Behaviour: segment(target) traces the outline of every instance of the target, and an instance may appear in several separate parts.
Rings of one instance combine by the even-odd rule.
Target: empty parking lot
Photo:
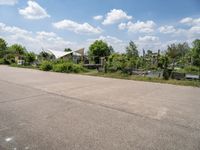
[[[95,77],[80,75],[45,72],[29,69],[14,68],[5,66],[0,66],[0,150],[8,149],[19,150],[25,149],[58,150],[64,150],[68,149],[79,150],[127,150],[140,149],[144,150],[148,149],[177,150],[200,150],[200,88],[189,87],[152,83]]]

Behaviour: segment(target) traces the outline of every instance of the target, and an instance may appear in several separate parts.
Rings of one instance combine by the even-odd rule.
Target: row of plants
[[[102,64],[103,68],[99,70],[104,71],[104,76],[109,75],[107,76],[115,77],[114,73],[115,74],[123,77],[123,79],[125,75],[133,79],[138,80],[142,78],[149,81],[154,80],[141,76],[137,77],[133,77],[132,72],[140,70],[148,72],[149,70],[154,71],[158,71],[162,70],[163,74],[158,81],[163,80],[168,80],[172,77],[174,72],[183,73],[190,73],[195,75],[199,75],[200,71],[200,40],[196,39],[193,43],[191,48],[187,43],[179,43],[168,45],[167,49],[163,51],[159,50],[157,52],[150,50],[143,50],[142,55],[139,51],[136,45],[132,40],[129,44],[125,49],[125,53],[119,53],[115,52],[112,46],[110,46],[105,42],[101,40],[96,41],[90,45],[87,55],[87,62],[95,64]],[[38,55],[32,52],[28,52],[24,46],[18,44],[14,44],[8,47],[5,40],[0,38],[0,64],[6,64],[18,67],[34,68],[46,71],[50,71],[68,73],[82,73],[87,72],[86,74],[90,74],[89,72],[93,72],[93,70],[90,70],[83,67],[84,59],[82,63],[78,64],[73,63],[73,59],[67,61],[65,60],[56,60],[54,56],[42,50]],[[16,58],[24,59],[24,63],[19,65],[16,60]],[[97,71],[96,75],[102,76],[102,74]],[[68,48],[63,51],[72,51]]]
[[[52,71],[56,72],[69,73],[76,73],[85,72],[88,70],[85,68],[80,64],[76,64],[70,61],[44,61],[40,64],[39,68],[44,71]]]
[[[164,70],[164,75],[165,75],[164,79],[169,79],[171,73],[176,72],[189,73],[199,75],[200,73],[200,39],[193,40],[192,47],[190,47],[187,42],[181,43],[175,43],[168,45],[167,49],[163,51],[159,50],[158,51],[146,50],[148,51],[143,50],[142,54],[139,55],[139,51],[136,45],[132,40],[129,44],[125,49],[125,53],[118,53],[114,52],[113,48],[106,43],[100,40],[93,43],[89,48],[88,54],[90,58],[94,60],[95,63],[99,63],[99,58],[102,57],[106,58],[105,69],[106,72],[118,72],[120,71],[124,73],[130,73],[134,70]]]

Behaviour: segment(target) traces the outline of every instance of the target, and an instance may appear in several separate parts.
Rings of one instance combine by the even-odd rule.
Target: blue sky
[[[49,49],[62,50],[66,47],[69,47],[75,50],[83,47],[87,49],[90,44],[97,39],[101,39],[113,46],[116,51],[123,52],[129,41],[132,40],[136,43],[140,51],[143,49],[151,49],[155,51],[158,49],[165,50],[168,44],[176,42],[186,42],[191,43],[193,39],[200,38],[200,0],[134,0],[55,0],[0,0],[0,37],[4,38],[9,44],[18,43],[23,44],[30,51],[38,52],[42,49]]]

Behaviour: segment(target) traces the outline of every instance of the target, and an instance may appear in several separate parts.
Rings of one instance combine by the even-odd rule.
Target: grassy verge
[[[96,70],[87,70],[87,72],[81,72],[78,74],[86,75],[95,76],[111,78],[122,79],[130,80],[141,81],[148,82],[161,83],[177,85],[186,86],[200,87],[200,81],[196,81],[192,80],[193,81],[187,80],[171,80],[173,79],[168,80],[164,80],[160,78],[153,78],[142,76],[131,75],[125,74],[119,72],[111,73],[107,73],[99,72]],[[38,69],[37,67],[29,66],[25,66],[13,64],[9,66],[16,67],[25,68],[34,69]]]
[[[22,65],[12,64],[8,66],[21,68],[34,69],[38,69],[38,67],[27,65]]]
[[[200,81],[196,81],[192,80],[193,81],[187,80],[171,80],[173,79],[168,80],[164,80],[160,78],[152,78],[143,76],[129,75],[118,72],[116,73],[105,73],[94,71],[89,71],[91,72],[83,73],[85,75],[97,76],[111,78],[123,79],[130,80],[140,81],[149,82],[161,83],[177,85],[187,86],[200,87]]]

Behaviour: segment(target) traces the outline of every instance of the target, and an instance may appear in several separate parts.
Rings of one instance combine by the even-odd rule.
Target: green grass
[[[12,64],[8,66],[21,68],[34,69],[38,69],[38,67],[27,65],[22,65]]]
[[[153,78],[142,76],[130,75],[119,72],[111,73],[98,72],[97,70],[87,70],[87,72],[82,72],[78,74],[93,76],[96,76],[110,78],[122,79],[131,80],[140,81],[149,82],[160,83],[176,85],[187,86],[200,87],[200,81],[196,81],[192,80],[193,81],[187,80],[175,80],[169,79],[171,80],[165,80],[161,78]],[[38,69],[38,68],[31,66],[26,66],[13,64],[9,66],[15,67],[26,68],[34,69]]]
[[[82,73],[85,75],[97,76],[110,78],[123,79],[130,80],[141,81],[148,82],[161,83],[177,85],[187,86],[200,87],[200,81],[196,81],[192,80],[193,81],[187,80],[175,80],[169,79],[171,80],[165,80],[161,78],[153,78],[142,76],[132,75],[124,74],[119,72],[113,73],[108,73],[98,72],[94,70],[86,73]]]

